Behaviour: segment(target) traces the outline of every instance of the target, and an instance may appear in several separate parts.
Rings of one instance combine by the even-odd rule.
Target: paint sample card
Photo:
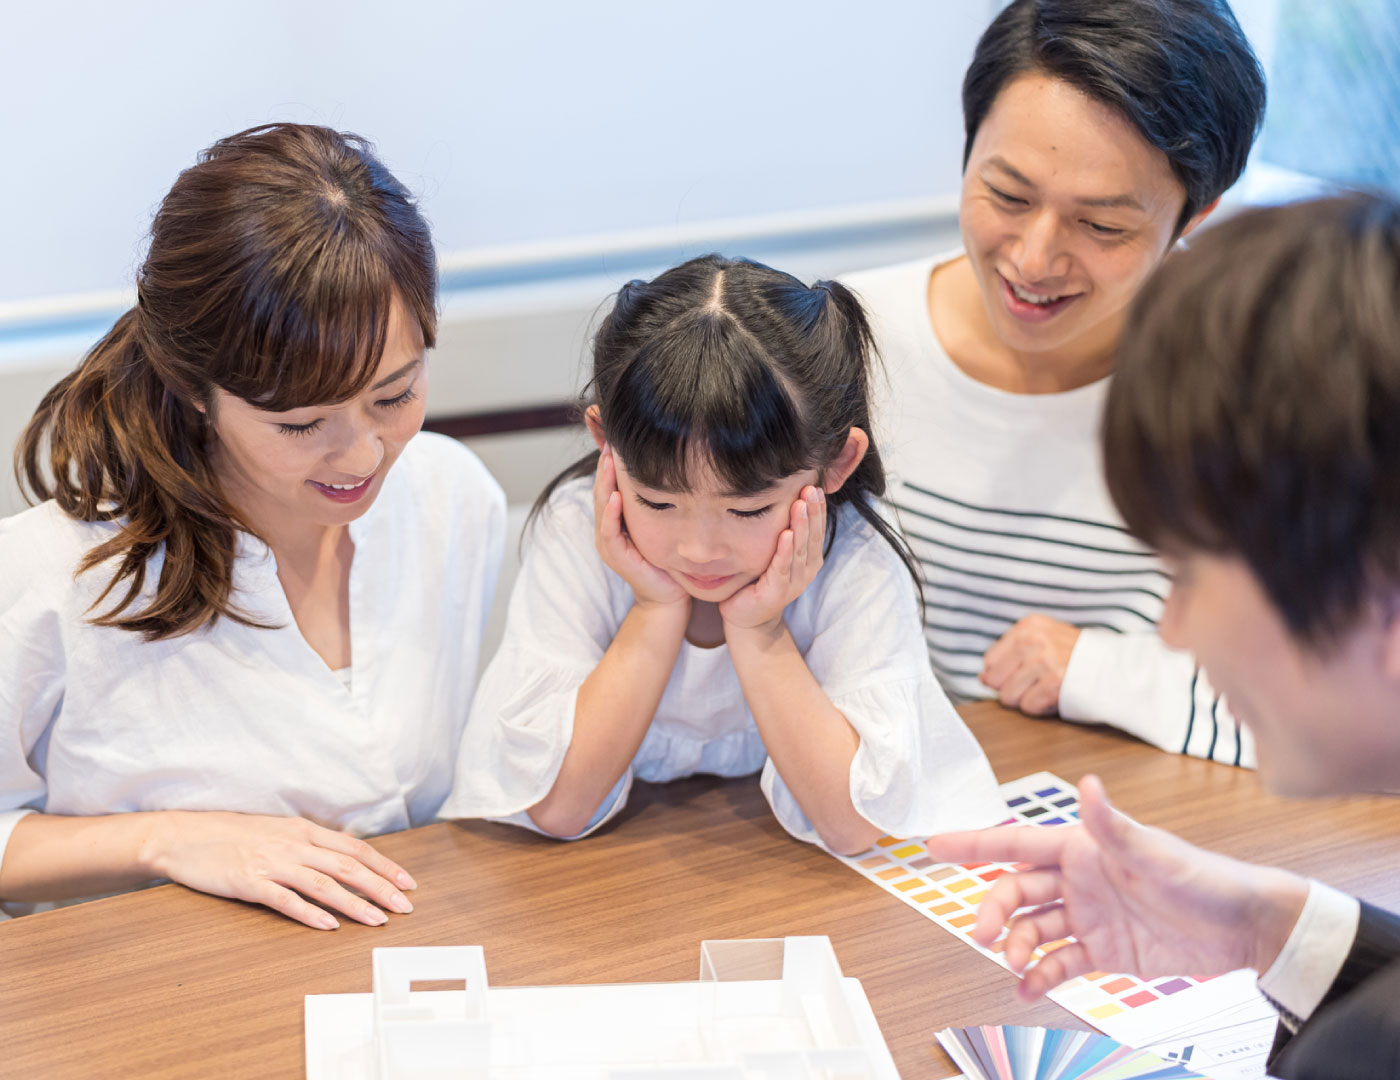
[[[1147,1050],[1132,1049],[1109,1038],[1088,1032],[1008,1026],[946,1029],[935,1033],[937,1040],[969,1080],[1148,1080],[1200,1080],[1200,1075],[1178,1061],[1168,1060]]]
[[[1218,1026],[1217,1018],[1224,1012],[1240,1008],[1256,1009],[1263,1000],[1256,987],[1254,972],[1242,971],[1211,978],[1176,976],[1145,980],[1133,976],[1096,972],[1067,981],[1049,994],[1050,998],[1097,1029],[1125,1044],[1142,1046],[1194,1028],[1206,1029]],[[936,862],[928,853],[922,841],[884,837],[862,854],[839,859],[955,936],[1005,967],[1005,932],[987,948],[971,940],[978,906],[997,878],[1009,872],[1030,868],[1024,864],[988,863],[957,865]],[[1079,811],[1076,788],[1051,773],[1041,772],[1004,784],[999,789],[1008,806],[1007,824],[1059,827],[1077,823]],[[1071,938],[1046,943],[1036,950],[1037,959],[1070,943]]]

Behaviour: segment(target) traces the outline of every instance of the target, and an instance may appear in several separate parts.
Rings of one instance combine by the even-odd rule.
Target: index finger
[[[1078,826],[1051,828],[1023,825],[1009,825],[980,830],[933,835],[927,839],[926,846],[931,856],[940,861],[953,863],[986,862],[1028,863],[1037,866],[1057,866],[1069,837]]]
[[[616,481],[610,451],[605,447],[600,453],[597,468],[595,474],[595,480],[593,489],[595,521],[601,519],[604,508],[613,490],[616,490]]]
[[[353,836],[316,825],[313,829],[312,842],[317,846],[349,855],[386,880],[392,881],[402,889],[415,889],[417,884],[410,874],[400,866],[380,853],[370,844]]]
[[[1062,900],[1063,882],[1060,872],[1053,870],[1037,869],[1018,873],[1005,874],[997,879],[979,906],[973,933],[974,940],[985,946],[991,943],[1017,912],[1025,908],[1051,904]]]
[[[809,550],[808,561],[814,565],[819,565],[825,545],[827,506],[826,496],[822,489],[814,486],[812,497],[808,500],[809,522]]]

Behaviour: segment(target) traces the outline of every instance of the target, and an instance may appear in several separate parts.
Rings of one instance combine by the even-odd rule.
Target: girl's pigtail
[[[827,347],[840,358],[847,377],[849,426],[861,428],[870,439],[867,453],[839,491],[830,498],[833,508],[848,504],[893,548],[913,580],[922,606],[923,602],[922,576],[918,562],[906,539],[874,505],[875,500],[883,498],[887,490],[886,471],[872,431],[871,387],[879,360],[866,312],[853,292],[840,282],[824,280],[814,283],[812,288],[826,296],[824,318],[829,328]],[[828,546],[834,533],[836,514],[829,516]]]

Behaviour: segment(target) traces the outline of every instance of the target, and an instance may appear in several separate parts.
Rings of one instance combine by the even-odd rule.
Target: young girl
[[[501,818],[560,837],[581,837],[621,811],[634,777],[657,782],[701,772],[735,777],[762,770],[762,788],[781,824],[793,835],[845,854],[862,850],[883,834],[923,835],[962,823],[990,824],[1004,815],[989,765],[933,678],[924,645],[912,563],[871,503],[884,489],[882,465],[868,434],[869,330],[857,301],[838,283],[805,284],[763,265],[709,255],[623,289],[595,339],[592,401],[585,419],[600,451],[571,467],[546,489],[511,604],[503,643],[479,685],[445,815]]]

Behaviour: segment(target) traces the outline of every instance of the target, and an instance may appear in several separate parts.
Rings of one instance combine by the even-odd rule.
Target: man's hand
[[[1031,863],[1032,869],[999,877],[981,904],[973,939],[987,946],[1009,925],[1005,957],[1012,970],[1025,973],[1017,996],[1032,1001],[1067,979],[1092,971],[1119,972],[1150,978],[1171,974],[1212,975],[1250,966],[1263,973],[1277,957],[1303,909],[1308,889],[1306,880],[1278,869],[1259,867],[1202,850],[1165,831],[1140,825],[1110,806],[1100,781],[1091,775],[1080,782],[1081,825],[1056,827],[1012,826],[931,837],[926,846],[936,859],[958,863],[993,861]],[[1078,941],[1051,952],[1027,971],[1035,947],[1073,935]]]
[[[1036,613],[1021,619],[986,652],[980,680],[998,693],[998,699],[1004,705],[1031,715],[1048,716],[1058,712],[1060,691],[1071,654],[1080,634],[1079,628]]]

